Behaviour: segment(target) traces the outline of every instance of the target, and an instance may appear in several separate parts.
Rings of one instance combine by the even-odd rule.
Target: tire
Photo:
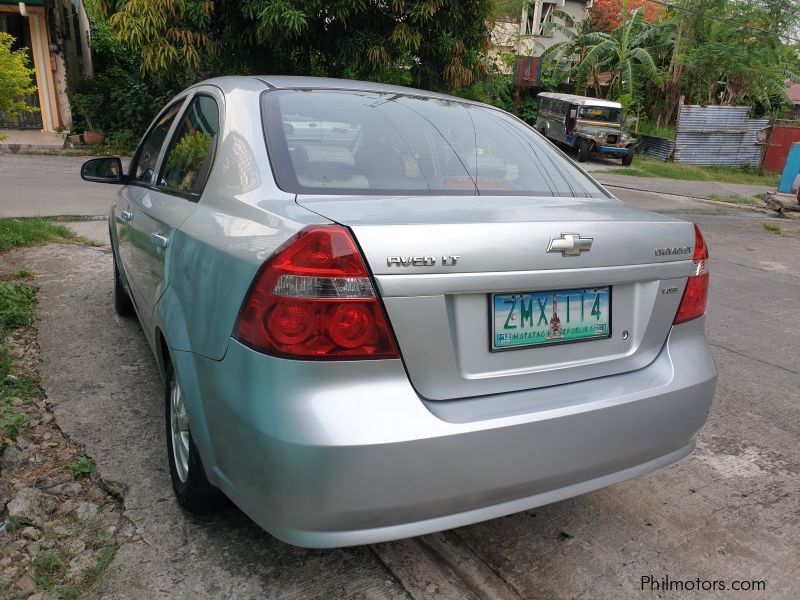
[[[582,163],[587,161],[589,154],[589,143],[585,139],[581,139],[579,144],[578,151],[578,162]]]
[[[634,155],[634,153],[632,149],[628,149],[628,152],[623,156],[622,161],[622,165],[627,167],[631,165],[633,161]]]
[[[219,508],[223,499],[222,493],[209,483],[200,457],[190,432],[183,394],[173,368],[170,363],[167,367],[167,385],[165,391],[165,413],[167,450],[170,474],[175,495],[179,505],[188,512],[195,514],[204,514]]]
[[[130,316],[134,314],[134,308],[131,300],[121,281],[121,279],[117,264],[116,255],[112,251],[112,256],[114,263],[114,305],[115,311],[119,316],[126,317]]]

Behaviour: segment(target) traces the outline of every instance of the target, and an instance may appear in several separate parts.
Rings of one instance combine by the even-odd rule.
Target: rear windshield
[[[501,111],[454,101],[395,94],[357,91],[301,90],[279,90],[265,93],[263,97],[263,119],[274,174],[280,188],[291,193],[326,194],[407,194],[516,195],[604,197],[602,190],[528,127]]]

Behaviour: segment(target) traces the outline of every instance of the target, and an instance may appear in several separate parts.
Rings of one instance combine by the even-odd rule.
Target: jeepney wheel
[[[589,154],[589,144],[587,140],[581,139],[578,150],[578,162],[582,163],[587,161]]]
[[[629,148],[626,154],[623,156],[622,161],[622,165],[627,167],[631,165],[633,161],[634,156],[634,152],[633,149]]]

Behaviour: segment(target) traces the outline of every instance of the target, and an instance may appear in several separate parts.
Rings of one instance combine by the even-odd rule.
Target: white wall
[[[535,35],[526,34],[526,28],[528,17],[528,12],[524,7],[519,20],[515,22],[498,22],[494,24],[491,33],[491,48],[489,52],[489,58],[494,61],[497,70],[503,73],[511,73],[513,69],[513,61],[508,65],[502,58],[512,53],[521,56],[539,56],[548,48],[567,39],[561,32],[553,29],[543,35]],[[562,11],[569,14],[578,24],[588,17],[588,9],[592,6],[592,1],[574,0],[555,0],[553,9]],[[534,23],[538,23],[544,4],[543,0],[538,0],[533,9]]]

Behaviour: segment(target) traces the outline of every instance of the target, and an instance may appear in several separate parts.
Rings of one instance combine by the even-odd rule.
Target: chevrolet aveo
[[[670,464],[691,452],[714,395],[717,371],[704,335],[709,253],[697,226],[627,206],[613,197],[529,126],[499,109],[429,92],[363,82],[295,77],[225,77],[200,83],[174,98],[156,118],[137,149],[127,174],[116,157],[91,160],[81,169],[84,179],[120,185],[109,216],[117,313],[137,314],[165,381],[166,434],[170,474],[179,503],[191,512],[209,510],[223,493],[264,529],[291,544],[312,547],[345,546],[414,536],[510,514],[601,488]]]

